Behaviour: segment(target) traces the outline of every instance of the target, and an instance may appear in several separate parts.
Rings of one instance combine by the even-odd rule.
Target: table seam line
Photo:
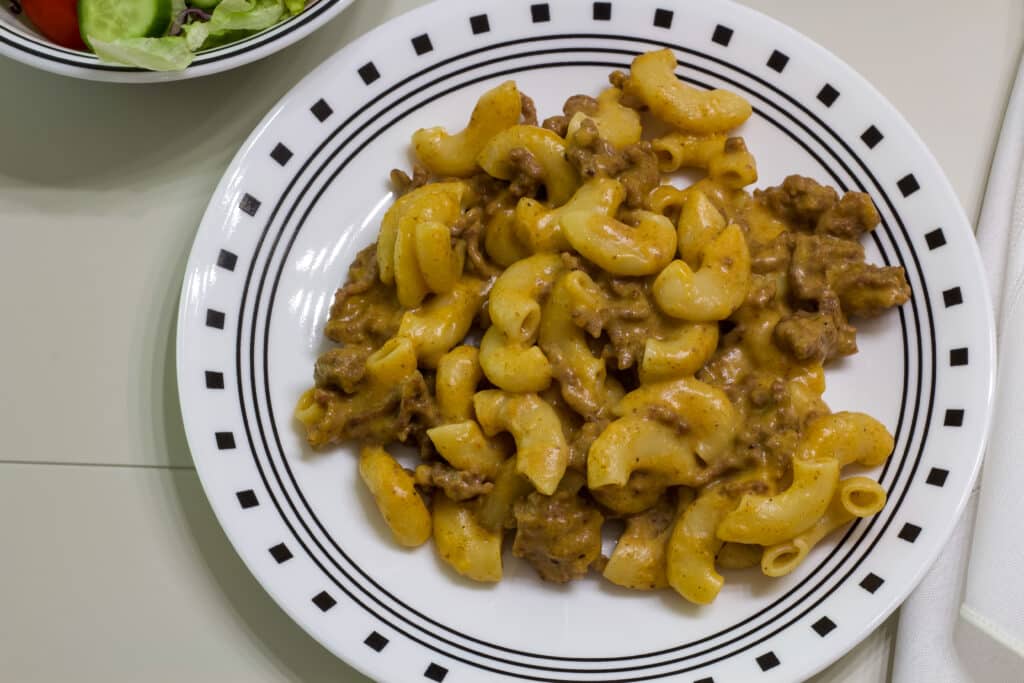
[[[135,469],[142,469],[172,471],[195,471],[195,466],[179,465],[168,465],[133,463],[74,462],[37,460],[9,459],[0,459],[0,465],[18,465],[29,466],[33,465],[65,467],[100,468]]]

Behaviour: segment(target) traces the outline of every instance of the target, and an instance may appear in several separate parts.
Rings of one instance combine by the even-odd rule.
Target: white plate
[[[729,2],[689,1],[493,3],[453,0],[415,10],[355,42],[307,77],[264,120],[241,150],[215,193],[198,233],[185,277],[178,331],[178,377],[185,424],[197,468],[215,511],[239,553],[267,590],[300,625],[336,654],[376,679],[391,681],[442,680],[452,683],[515,679],[545,681],[793,681],[812,674],[844,654],[898,606],[937,556],[955,524],[978,470],[990,410],[994,338],[989,302],[972,233],[947,181],[913,130],[869,84],[827,51],[777,22]],[[870,261],[904,265],[914,297],[898,311],[861,326],[859,354],[830,368],[826,397],[833,409],[864,410],[884,421],[896,436],[896,452],[887,465],[874,472],[890,494],[885,510],[820,545],[796,573],[777,581],[763,578],[757,571],[733,572],[715,604],[698,609],[672,594],[630,593],[593,578],[564,587],[542,584],[524,563],[507,556],[505,581],[493,588],[467,584],[438,562],[430,545],[408,552],[393,545],[358,477],[350,451],[312,455],[290,415],[296,398],[309,383],[330,301],[356,251],[374,239],[381,214],[391,201],[387,171],[408,164],[408,135],[422,125],[462,126],[478,94],[504,79],[515,78],[545,115],[558,111],[567,94],[598,91],[612,68],[626,68],[634,54],[663,46],[675,49],[687,82],[733,89],[751,100],[756,113],[741,131],[759,161],[762,187],[796,171],[844,189],[868,191],[884,220],[866,244]]]
[[[55,44],[44,37],[23,17],[20,0],[5,0],[0,11],[0,53],[31,66],[62,75],[90,80],[116,82],[158,82],[187,79],[222,72],[264,58],[301,39],[326,23],[349,5],[354,0],[318,0],[301,13],[257,34],[223,46],[198,53],[192,64],[184,71],[156,72],[134,67],[103,63],[91,52],[69,49]]]

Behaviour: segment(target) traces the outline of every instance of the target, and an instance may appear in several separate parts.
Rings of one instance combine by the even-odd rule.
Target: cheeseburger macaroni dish
[[[502,579],[504,541],[546,581],[565,582],[596,572],[616,585],[639,590],[671,589],[692,603],[711,603],[724,585],[721,570],[757,566],[769,577],[787,575],[827,535],[884,507],[886,492],[870,477],[843,474],[848,465],[879,466],[895,445],[885,426],[865,413],[832,412],[822,399],[827,363],[858,351],[853,320],[881,315],[910,298],[903,269],[867,264],[860,240],[880,219],[866,193],[839,193],[808,178],[791,175],[778,186],[750,191],[758,176],[754,157],[734,130],[751,115],[751,104],[731,91],[692,89],[677,78],[674,53],[664,50],[640,55],[596,97],[569,96],[562,113],[539,123],[533,102],[510,80],[481,95],[463,131],[428,128],[413,133],[414,172],[392,171],[397,198],[382,219],[376,243],[359,253],[333,303],[324,334],[336,344],[316,361],[313,387],[299,397],[295,415],[316,450],[350,442],[359,444],[358,470],[398,545],[417,546],[432,540],[441,558],[462,576],[486,583]],[[602,556],[602,526],[617,518],[625,525],[610,556]],[[416,448],[421,463],[407,470],[386,449],[400,443]],[[696,171],[699,181],[680,187],[678,170]]]

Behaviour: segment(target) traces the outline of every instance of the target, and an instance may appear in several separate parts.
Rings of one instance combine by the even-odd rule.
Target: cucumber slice
[[[88,43],[91,37],[106,42],[129,38],[158,37],[165,35],[171,21],[171,0],[79,0],[78,9],[80,32]]]

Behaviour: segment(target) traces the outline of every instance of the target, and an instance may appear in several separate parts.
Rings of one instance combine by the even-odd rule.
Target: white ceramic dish
[[[155,72],[133,67],[103,63],[92,53],[64,48],[44,38],[24,17],[21,11],[21,3],[16,0],[7,0],[0,9],[0,53],[28,65],[62,75],[90,80],[114,82],[137,83],[183,80],[225,71],[266,57],[301,39],[332,19],[354,0],[319,0],[301,13],[260,33],[224,46],[199,53],[191,65],[183,71]]]
[[[200,476],[221,524],[250,569],[292,618],[328,648],[378,681],[795,681],[811,675],[844,654],[901,603],[943,548],[976,477],[990,413],[994,339],[988,296],[971,230],[946,179],[913,130],[875,89],[826,50],[773,20],[728,2],[661,0],[487,4],[454,0],[424,7],[389,23],[349,46],[301,82],[264,120],[238,154],[216,191],[200,228],[185,276],[178,330],[178,378],[185,425]],[[904,265],[914,296],[901,310],[860,327],[860,354],[829,369],[827,399],[833,409],[864,410],[883,420],[896,435],[896,454],[875,475],[890,493],[883,512],[824,542],[792,576],[770,581],[756,571],[732,572],[715,604],[697,608],[670,594],[627,593],[594,577],[565,587],[542,584],[527,565],[506,555],[506,577],[499,586],[482,587],[462,581],[437,560],[430,545],[409,552],[393,545],[359,480],[350,450],[313,456],[290,416],[295,400],[310,380],[330,302],[357,250],[375,239],[379,218],[390,202],[388,170],[408,164],[408,135],[422,125],[461,127],[480,92],[510,77],[535,99],[542,116],[557,112],[568,94],[599,91],[611,69],[626,67],[634,54],[667,45],[677,51],[684,79],[699,85],[731,88],[751,100],[756,113],[741,131],[758,160],[763,187],[795,172],[872,195],[884,222],[866,243],[870,261]]]

